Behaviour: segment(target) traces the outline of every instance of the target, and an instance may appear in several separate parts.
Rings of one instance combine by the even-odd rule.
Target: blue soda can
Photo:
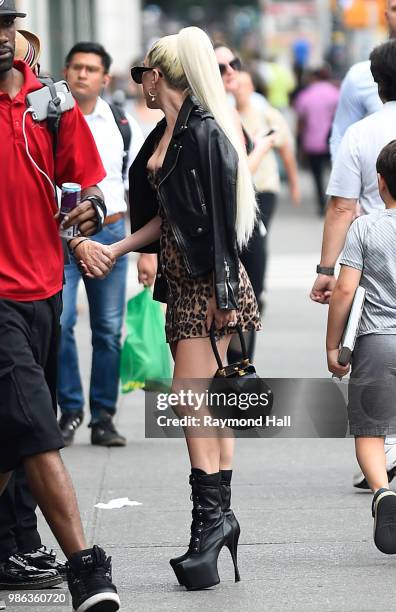
[[[81,200],[81,185],[76,183],[62,183],[62,190],[60,214],[60,224],[63,220],[76,206],[78,206]],[[67,229],[60,230],[60,236],[69,239],[79,235],[78,226],[72,226]]]

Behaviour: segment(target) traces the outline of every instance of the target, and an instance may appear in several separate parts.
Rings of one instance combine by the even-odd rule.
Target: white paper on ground
[[[119,498],[111,500],[107,503],[100,502],[94,505],[96,508],[103,509],[118,509],[127,506],[138,506],[143,504],[137,501],[132,501],[127,497],[123,498]]]

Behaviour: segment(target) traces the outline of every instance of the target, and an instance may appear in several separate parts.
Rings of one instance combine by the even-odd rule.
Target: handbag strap
[[[216,359],[218,366],[219,370],[225,370],[221,360],[217,347],[215,332],[216,330],[215,326],[215,322],[213,320],[210,330],[210,338],[212,349]],[[236,325],[235,328],[239,336],[242,351],[243,359],[244,361],[249,362],[249,357],[248,357],[246,345],[243,333],[240,325]]]

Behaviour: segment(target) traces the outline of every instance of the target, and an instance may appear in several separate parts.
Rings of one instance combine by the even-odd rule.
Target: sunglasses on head
[[[153,68],[151,67],[140,66],[136,66],[131,68],[131,76],[135,83],[140,84],[142,84],[142,79],[143,75],[145,72],[153,70]],[[161,72],[158,71],[159,75],[162,76]]]
[[[242,65],[241,60],[237,57],[233,58],[229,63],[220,63],[218,64],[221,76],[222,75],[224,75],[228,68],[229,67],[230,67],[235,71],[239,71],[242,69]]]

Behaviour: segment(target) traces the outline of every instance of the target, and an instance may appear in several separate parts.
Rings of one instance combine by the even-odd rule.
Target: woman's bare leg
[[[176,392],[183,384],[183,380],[206,379],[209,383],[218,368],[211,346],[209,338],[195,338],[179,341],[176,348],[172,346],[175,357],[174,388]],[[205,427],[205,437],[197,437],[196,428],[184,428],[191,466],[195,468],[200,468],[209,474],[218,472],[221,468],[221,449],[223,445],[227,452],[226,462],[231,463],[233,450],[233,440],[231,445],[220,439],[218,429],[214,427],[212,431]],[[224,361],[231,335],[227,335],[217,342],[220,358]]]
[[[233,457],[234,455],[235,441],[232,430],[228,428],[229,436],[231,437],[220,437],[220,470],[228,470],[232,469]]]
[[[388,480],[386,468],[386,462],[384,448],[384,437],[356,437],[355,440],[356,455],[358,462],[365,477],[371,488],[374,492],[381,488],[388,488]]]

